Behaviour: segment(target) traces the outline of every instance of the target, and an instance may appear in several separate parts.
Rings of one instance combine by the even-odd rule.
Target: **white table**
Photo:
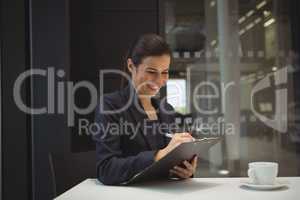
[[[231,200],[235,199],[242,200],[253,200],[257,199],[270,200],[300,200],[300,177],[279,177],[280,181],[288,182],[288,187],[277,190],[265,191],[250,190],[241,186],[241,181],[248,179],[244,178],[196,178],[182,181],[160,182],[145,183],[141,185],[131,186],[107,186],[103,185],[94,179],[88,179],[56,198],[56,200],[119,200],[117,199],[126,200],[179,200],[183,199],[188,200],[214,200],[218,199],[225,200]]]

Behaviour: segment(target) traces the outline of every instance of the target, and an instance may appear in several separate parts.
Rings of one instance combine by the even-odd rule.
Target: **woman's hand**
[[[197,156],[195,156],[190,164],[188,161],[184,161],[183,164],[185,166],[184,168],[179,166],[175,166],[174,168],[170,170],[170,173],[174,174],[178,176],[180,178],[186,179],[191,177],[195,172],[197,167]]]
[[[154,160],[157,161],[164,157],[166,155],[182,143],[194,141],[194,139],[190,134],[190,133],[185,132],[183,133],[175,133],[172,138],[168,145],[163,149],[159,150],[156,154]]]

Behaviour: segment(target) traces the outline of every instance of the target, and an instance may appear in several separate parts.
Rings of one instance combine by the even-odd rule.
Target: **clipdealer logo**
[[[99,73],[99,80],[100,96],[94,84],[88,81],[80,81],[75,83],[71,81],[63,81],[65,74],[64,70],[59,69],[57,70],[53,67],[49,67],[46,69],[30,69],[20,74],[17,78],[14,84],[13,93],[14,100],[18,108],[22,111],[27,114],[33,115],[50,114],[67,114],[67,122],[69,127],[75,126],[75,113],[79,114],[84,115],[92,113],[95,109],[98,102],[101,102],[102,98],[104,81],[104,75],[111,73],[121,75],[128,80],[131,78],[125,73],[121,71],[112,69],[100,70]],[[46,81],[46,93],[47,99],[44,106],[36,107],[32,105],[27,105],[22,98],[21,91],[24,84],[27,79],[29,79],[37,85],[42,81]],[[75,96],[79,89],[84,89],[88,91],[90,96],[90,100],[89,105],[83,108],[78,106],[75,101]],[[113,112],[120,112],[128,107],[130,102],[129,102],[118,110]],[[110,115],[110,111],[103,110],[103,106],[104,105],[100,104],[100,110]],[[33,94],[37,95],[38,91]]]
[[[130,80],[129,76],[121,71],[115,70],[100,70],[99,75],[99,80],[100,96],[94,85],[87,81],[82,81],[75,83],[68,81],[58,81],[63,79],[66,73],[62,70],[56,70],[52,66],[46,69],[34,69],[23,72],[15,81],[13,93],[15,102],[20,110],[28,114],[38,115],[39,114],[63,114],[67,113],[69,127],[74,126],[74,117],[75,113],[82,114],[82,115],[92,113],[96,107],[97,102],[101,102],[103,93],[104,75],[111,73],[121,75],[128,80]],[[287,68],[283,68],[268,75],[257,83],[256,83],[251,92],[251,109],[256,117],[270,127],[280,132],[287,132],[287,126]],[[202,108],[198,105],[199,99],[205,100],[210,99],[222,99],[222,112],[225,113],[225,108],[223,100],[225,98],[220,96],[220,94],[224,95],[231,86],[232,88],[235,84],[231,82],[225,85],[222,82],[220,92],[216,84],[208,81],[203,81],[196,85],[195,90],[192,92],[193,96],[192,102],[197,112],[210,115],[218,112],[218,109],[214,108],[206,110]],[[34,76],[38,76],[47,80],[47,101],[45,106],[37,108],[32,108],[24,103],[21,96],[21,89],[26,79],[31,78],[32,80]],[[275,109],[274,118],[270,119],[255,109],[255,99],[259,92],[268,89],[274,89],[273,85],[275,85]],[[79,88],[83,88],[88,90],[90,95],[90,104],[85,108],[78,107],[75,103],[75,95]],[[208,87],[212,90],[212,94],[202,94],[201,92],[204,87]],[[119,112],[126,109],[130,104],[127,104],[122,109],[113,112]],[[111,113],[101,108],[100,111]],[[271,79],[274,79],[275,84],[271,83]],[[176,98],[178,98],[179,93],[176,91]],[[66,89],[66,97],[64,94]]]
[[[255,85],[251,92],[251,109],[255,116],[268,126],[280,132],[285,133],[287,132],[287,104],[288,98],[287,79],[287,75],[288,71],[286,67],[274,72],[269,74]],[[255,103],[255,97],[258,92],[263,90],[270,89],[274,89],[275,86],[275,106],[275,110],[273,119],[267,118],[267,117],[256,110],[254,105]],[[272,77],[273,78],[275,83],[273,88],[271,82]]]

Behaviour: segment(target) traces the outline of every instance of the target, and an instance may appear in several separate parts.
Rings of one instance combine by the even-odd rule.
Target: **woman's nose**
[[[164,86],[166,83],[166,79],[161,76],[157,77],[159,78],[155,78],[157,79],[154,81],[156,85],[158,85],[160,87]]]
[[[165,74],[157,73],[152,79],[153,82],[160,87],[164,86],[166,84],[167,78],[163,75]]]

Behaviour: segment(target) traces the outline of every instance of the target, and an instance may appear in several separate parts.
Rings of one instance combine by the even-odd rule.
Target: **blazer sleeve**
[[[118,120],[120,116],[117,114],[103,114],[99,111],[99,105],[96,110],[95,122],[97,123],[100,128],[97,134],[96,133],[93,137],[96,143],[97,175],[98,180],[104,184],[109,185],[117,185],[128,180],[136,174],[152,164],[154,162],[154,158],[156,151],[144,151],[134,156],[124,156],[120,147],[121,136],[119,135],[119,131],[114,131],[114,129],[109,129],[109,126],[114,123],[118,124]],[[116,109],[110,102],[104,98],[103,106],[104,110],[112,110]]]

